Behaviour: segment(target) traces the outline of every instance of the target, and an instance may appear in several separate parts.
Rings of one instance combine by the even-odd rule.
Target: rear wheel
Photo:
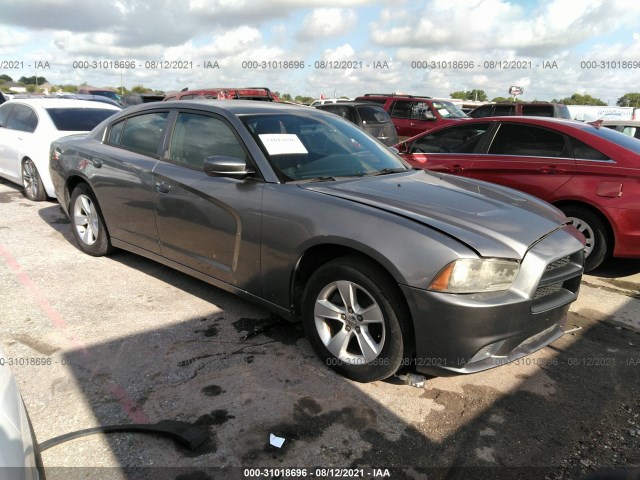
[[[33,201],[41,201],[46,200],[47,197],[41,178],[35,165],[31,159],[27,158],[22,163],[21,172],[22,182],[24,189],[24,193],[27,198]]]
[[[376,265],[356,257],[342,257],[329,262],[317,270],[310,278],[305,289],[302,307],[303,323],[307,337],[316,352],[327,365],[342,375],[359,382],[367,382],[384,379],[394,374],[402,365],[405,355],[411,351],[409,329],[406,325],[406,310],[392,281]]]
[[[85,184],[79,184],[73,191],[71,198],[70,207],[71,218],[73,229],[73,233],[81,248],[84,252],[94,256],[102,256],[111,253],[113,249],[98,203],[91,189]]]
[[[571,221],[574,226],[585,236],[586,242],[584,251],[585,255],[585,271],[591,271],[598,267],[609,255],[611,245],[609,239],[608,232],[604,223],[596,214],[585,208],[577,206],[568,206],[561,209]]]

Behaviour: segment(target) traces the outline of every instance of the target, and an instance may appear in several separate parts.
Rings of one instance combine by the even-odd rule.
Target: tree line
[[[567,105],[583,105],[606,106],[607,102],[587,94],[575,93],[569,97],[550,100],[554,103],[561,103]],[[489,101],[485,92],[481,89],[474,89],[469,91],[458,91],[450,93],[450,97],[452,98],[470,101],[480,101],[485,102]],[[640,93],[626,93],[616,101],[616,105],[624,107],[640,107]],[[495,102],[524,101],[516,98],[515,101],[510,97],[495,97],[490,102]]]

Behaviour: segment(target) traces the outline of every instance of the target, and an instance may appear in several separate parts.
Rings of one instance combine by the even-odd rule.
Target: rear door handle
[[[447,171],[454,173],[459,173],[463,171],[464,169],[462,165],[457,164],[447,168]]]
[[[558,168],[554,165],[547,165],[538,169],[541,173],[548,174],[552,174],[565,173],[568,171],[567,170],[560,168]]]
[[[163,182],[156,182],[156,188],[159,193],[167,193],[170,191],[171,187],[171,185],[167,183]]]

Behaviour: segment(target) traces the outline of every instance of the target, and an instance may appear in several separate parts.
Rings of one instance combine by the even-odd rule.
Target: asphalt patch
[[[364,406],[350,406],[337,410],[333,410],[320,413],[323,409],[315,400],[309,397],[303,397],[295,403],[292,422],[282,422],[269,426],[268,431],[286,440],[281,449],[268,444],[261,449],[253,450],[244,455],[242,459],[243,464],[258,464],[261,456],[277,456],[285,455],[288,450],[296,441],[305,440],[312,440],[321,437],[326,429],[335,424],[341,424],[351,429],[363,431],[373,427],[377,420],[377,414],[372,408]]]
[[[210,397],[214,397],[219,395],[224,392],[225,392],[220,386],[216,385],[211,385],[204,387],[201,389],[201,393],[206,396]]]
[[[273,340],[286,345],[294,345],[299,339],[304,338],[304,332],[301,323],[291,323],[275,315],[271,316],[257,319],[244,317],[232,323],[237,332],[245,334],[241,338],[244,340],[263,334]]]

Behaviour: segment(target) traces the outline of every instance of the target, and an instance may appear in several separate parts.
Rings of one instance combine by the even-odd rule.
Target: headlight
[[[429,290],[450,293],[458,293],[463,294],[506,290],[512,285],[519,270],[519,263],[513,260],[493,259],[460,259],[450,263],[438,273],[428,287]]]

